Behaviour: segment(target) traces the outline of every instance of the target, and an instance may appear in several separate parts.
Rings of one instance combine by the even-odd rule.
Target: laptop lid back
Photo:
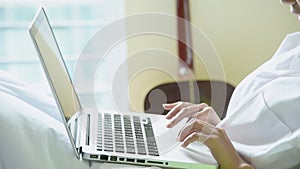
[[[59,108],[69,136],[72,145],[75,151],[75,141],[67,124],[67,120],[82,109],[77,95],[74,88],[66,67],[65,63],[63,59],[52,29],[44,9],[41,7],[37,13],[29,27],[29,31],[32,38],[40,59],[49,83],[55,99]],[[77,158],[78,156],[77,150],[76,152]]]

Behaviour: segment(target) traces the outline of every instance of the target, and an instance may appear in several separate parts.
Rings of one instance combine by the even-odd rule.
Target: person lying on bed
[[[198,104],[194,104],[186,102],[179,102],[162,105],[166,110],[170,110],[166,117],[171,122],[166,126],[171,128],[184,118],[188,116],[189,120],[179,134],[178,140],[182,142],[182,146],[186,147],[191,143],[196,141],[204,143],[210,150],[222,169],[257,168],[265,169],[268,168],[277,169],[300,168],[300,125],[299,121],[300,113],[299,109],[300,99],[300,31],[287,36],[275,54],[272,58],[249,75],[237,86],[231,98],[225,119],[221,120],[213,108],[204,103]],[[300,0],[280,0],[283,4],[290,5],[291,12],[300,16]]]

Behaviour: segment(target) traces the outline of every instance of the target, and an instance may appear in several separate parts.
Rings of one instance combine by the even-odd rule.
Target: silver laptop
[[[191,143],[188,148],[182,148],[176,140],[179,131],[185,122],[182,122],[174,128],[170,129],[166,128],[167,121],[162,115],[158,115],[141,113],[130,113],[97,110],[92,108],[90,109],[82,108],[81,104],[69,75],[64,61],[50,24],[44,9],[40,8],[29,28],[30,33],[39,56],[43,67],[59,109],[73,149],[75,154],[78,159],[106,162],[156,166],[167,168],[183,168],[214,169],[219,167],[207,147],[199,143]]]

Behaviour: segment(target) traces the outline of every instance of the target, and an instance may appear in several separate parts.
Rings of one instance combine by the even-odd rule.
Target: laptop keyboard
[[[100,151],[114,152],[136,154],[156,156],[159,156],[158,150],[153,131],[152,124],[150,118],[144,119],[142,123],[139,116],[134,116],[115,114],[104,113],[102,118],[102,114],[98,114],[98,122],[97,145],[97,150]]]

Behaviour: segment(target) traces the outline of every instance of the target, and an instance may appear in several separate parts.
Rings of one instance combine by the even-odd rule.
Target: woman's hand
[[[254,169],[242,159],[236,151],[228,137],[224,129],[216,127],[213,125],[201,120],[197,119],[191,119],[181,131],[179,135],[178,140],[183,143],[182,146],[185,147],[191,143],[197,141],[201,142],[207,146],[211,151],[211,152],[214,157],[218,162],[220,166],[220,169],[245,169],[249,168],[250,169]]]
[[[176,124],[182,120],[187,117],[187,118],[191,119],[195,118],[200,120],[205,121],[210,124],[215,126],[220,122],[220,118],[219,117],[213,108],[212,108],[205,103],[197,104],[195,104],[187,102],[174,102],[176,103],[167,104],[163,104],[164,109],[169,110],[170,110],[166,116],[167,119],[170,119],[170,123],[166,125],[168,126],[167,127],[171,128],[176,125]]]

